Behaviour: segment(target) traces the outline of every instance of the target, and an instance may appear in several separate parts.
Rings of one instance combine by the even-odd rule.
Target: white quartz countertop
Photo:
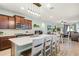
[[[32,43],[32,39],[28,37],[18,37],[20,38],[15,38],[9,39],[11,42],[19,46],[21,46]]]
[[[0,35],[0,37],[11,36],[16,36],[14,35]]]
[[[19,46],[28,45],[26,44],[31,44],[33,40],[33,39],[42,38],[46,35],[40,35],[36,37],[32,37],[28,36],[24,37],[13,38],[9,39],[11,42]]]

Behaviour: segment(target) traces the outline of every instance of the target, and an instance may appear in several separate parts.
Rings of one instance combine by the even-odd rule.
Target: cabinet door
[[[28,29],[32,29],[32,21],[30,20],[28,20]]]
[[[1,37],[0,39],[0,51],[1,49]]]
[[[16,24],[21,23],[21,19],[20,21],[21,18],[18,16],[15,16]]]
[[[11,43],[8,39],[7,37],[3,37],[1,40],[1,50],[8,48],[12,47],[11,46]]]
[[[21,18],[21,29],[25,30],[25,19],[23,18]]]
[[[8,20],[8,16],[4,16],[0,15],[0,29],[8,29],[8,25],[9,21]]]
[[[9,29],[15,29],[15,21],[14,17],[9,17]]]
[[[28,22],[25,18],[25,29],[28,29]]]
[[[32,29],[32,21],[29,21],[29,29]]]
[[[16,23],[15,21],[16,25],[16,29],[21,29],[21,18],[19,16],[15,16],[15,19]]]
[[[15,38],[17,36],[9,36],[5,37],[0,37],[0,50],[3,50],[11,47],[11,43],[9,39],[11,38]]]
[[[25,19],[23,18],[21,18],[21,24],[24,25],[25,23]]]

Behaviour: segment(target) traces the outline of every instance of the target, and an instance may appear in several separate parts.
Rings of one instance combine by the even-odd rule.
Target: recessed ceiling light
[[[49,4],[46,5],[48,6],[46,7],[51,8],[51,5]]]
[[[22,7],[20,8],[23,10],[26,8]]]
[[[52,9],[54,9],[54,6],[53,8],[51,4],[47,4],[47,6],[46,4],[47,8]]]

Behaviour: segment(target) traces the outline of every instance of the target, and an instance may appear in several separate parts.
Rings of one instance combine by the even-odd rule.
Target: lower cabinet
[[[9,40],[10,38],[14,38],[16,36],[7,36],[5,37],[0,37],[0,50],[2,50],[6,49],[11,48],[11,42]]]

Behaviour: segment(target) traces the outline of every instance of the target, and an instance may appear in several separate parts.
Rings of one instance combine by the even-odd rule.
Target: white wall
[[[25,16],[19,13],[13,12],[9,10],[1,9],[0,7],[0,14],[12,16],[17,15]]]

